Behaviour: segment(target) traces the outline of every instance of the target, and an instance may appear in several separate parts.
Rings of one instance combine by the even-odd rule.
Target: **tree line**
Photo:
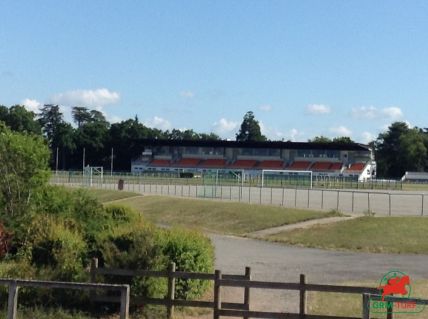
[[[37,114],[20,105],[8,107],[0,105],[0,121],[14,131],[43,136],[52,153],[50,164],[52,169],[58,168],[62,170],[81,169],[85,157],[85,165],[110,167],[111,155],[114,149],[114,171],[130,171],[130,160],[140,155],[144,149],[138,140],[145,139],[196,140],[221,140],[216,133],[198,133],[191,129],[183,130],[174,129],[170,130],[163,130],[148,127],[139,121],[138,116],[116,123],[109,123],[102,112],[84,107],[78,106],[72,108],[72,117],[74,124],[67,122],[58,105],[45,104]],[[378,177],[383,178],[399,178],[407,171],[428,171],[428,129],[414,128],[403,122],[395,122],[390,125],[388,129],[369,144],[375,152]],[[249,111],[244,116],[236,137],[236,141],[266,141],[269,139],[261,133],[260,124],[256,119],[253,112]],[[349,137],[337,137],[332,139],[322,136],[318,136],[308,141],[319,143],[354,143]]]

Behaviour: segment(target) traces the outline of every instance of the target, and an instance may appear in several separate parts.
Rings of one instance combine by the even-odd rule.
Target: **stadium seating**
[[[332,163],[330,162],[315,162],[311,167],[310,169],[314,171],[327,171],[331,169]]]
[[[222,159],[209,159],[202,161],[199,165],[200,167],[209,168],[224,168],[226,165],[226,160]]]
[[[330,170],[334,171],[338,171],[342,170],[342,168],[343,164],[341,163],[332,163],[331,168],[330,166]]]
[[[170,165],[170,161],[166,159],[153,159],[150,164],[150,166],[159,167],[169,167]]]
[[[310,170],[315,171],[340,171],[342,168],[342,163],[332,162],[315,162],[310,168]]]
[[[195,158],[182,158],[182,159],[175,163],[174,166],[181,167],[197,167],[201,161],[201,159]]]
[[[308,170],[311,164],[311,162],[307,161],[295,161],[288,167],[286,168],[289,170]]]
[[[359,172],[363,170],[366,164],[367,163],[354,163],[346,170],[349,171]]]
[[[256,164],[257,166],[257,161],[255,160],[236,160],[236,161],[228,167],[233,168],[246,169],[250,169],[255,168]]]
[[[261,161],[258,165],[257,168],[266,169],[283,169],[284,167],[284,162],[279,160],[263,160],[265,161]]]

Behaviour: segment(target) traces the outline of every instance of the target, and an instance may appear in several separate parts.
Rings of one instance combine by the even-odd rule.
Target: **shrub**
[[[10,246],[11,244],[12,234],[8,231],[7,231],[4,226],[0,221],[0,259],[3,259],[9,251]]]
[[[165,263],[161,248],[157,242],[157,231],[153,226],[147,225],[141,225],[138,227],[119,227],[109,236],[105,239],[101,248],[102,255],[100,261],[100,266],[127,269],[141,269],[160,270]],[[164,293],[165,289],[164,284],[149,278],[136,277],[132,278],[120,277],[107,277],[106,275],[105,280],[109,282],[118,283],[127,283],[131,285],[131,290],[132,296],[147,296],[158,297]]]
[[[105,239],[102,249],[102,258],[99,265],[109,267],[131,269],[165,270],[171,261],[175,263],[177,271],[201,272],[212,272],[214,261],[214,249],[209,239],[200,233],[181,229],[163,230],[156,230],[152,225],[141,225],[133,229],[125,228],[118,228],[114,234]],[[107,282],[124,283],[131,283],[131,292],[133,296],[163,297],[166,292],[166,279],[143,278],[139,277],[131,278],[121,278],[106,277]],[[176,298],[190,299],[202,296],[209,286],[209,281],[177,279],[176,284]]]
[[[69,281],[78,281],[86,279],[84,275],[84,261],[86,245],[80,233],[68,227],[67,223],[54,217],[46,215],[40,215],[35,218],[30,227],[30,236],[31,240],[28,243],[31,264],[37,269],[44,269],[49,279]]]
[[[201,272],[212,272],[214,264],[214,248],[209,238],[198,232],[180,229],[163,230],[162,247],[162,251],[168,261],[176,264],[176,271]],[[209,286],[209,282],[200,280],[187,280],[179,279],[176,283],[176,294],[177,298],[188,299],[196,298],[202,296],[206,291]]]
[[[112,226],[116,227],[121,225],[128,224],[132,225],[141,221],[142,219],[141,215],[130,207],[118,205],[110,205],[106,207],[105,206],[105,211],[108,217],[112,222]]]

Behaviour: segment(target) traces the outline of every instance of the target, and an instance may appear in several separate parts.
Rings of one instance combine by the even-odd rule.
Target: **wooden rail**
[[[97,279],[97,275],[107,275],[131,277],[144,277],[167,278],[168,282],[168,289],[167,294],[164,299],[142,297],[132,298],[131,305],[143,305],[147,304],[160,305],[166,306],[168,318],[173,318],[174,314],[174,306],[188,307],[214,309],[216,301],[179,300],[175,298],[175,289],[176,279],[193,280],[206,280],[215,282],[216,278],[216,274],[193,272],[176,271],[175,263],[171,263],[167,271],[133,270],[110,268],[98,268],[98,259],[94,258],[91,263],[90,276],[91,282],[95,283]],[[249,311],[250,301],[250,287],[244,287],[244,299],[242,303],[221,302],[221,309],[244,310]],[[223,275],[223,278],[234,281],[247,281],[251,280],[251,269],[246,266],[244,275]],[[99,295],[92,294],[92,300],[100,302],[118,302],[118,297],[113,296]],[[243,316],[245,319],[249,316]]]
[[[259,281],[252,280],[251,275],[251,269],[246,267],[245,275],[234,275],[222,274],[221,270],[216,270],[214,274],[202,273],[193,273],[177,271],[174,264],[171,264],[167,271],[129,270],[120,269],[98,268],[98,261],[94,259],[91,266],[91,279],[95,281],[97,275],[135,276],[150,277],[156,277],[167,278],[168,282],[168,292],[164,299],[158,299],[141,297],[132,299],[131,304],[140,305],[149,304],[162,305],[166,307],[168,318],[173,318],[174,310],[175,306],[193,307],[213,309],[213,319],[218,319],[222,317],[261,318],[320,319],[361,319],[361,317],[344,317],[320,315],[311,315],[307,314],[307,292],[311,291],[356,294],[370,294],[374,295],[379,293],[379,289],[370,287],[308,284],[305,275],[300,275],[300,280],[296,283],[290,283]],[[250,295],[251,289],[258,289],[291,290],[299,293],[299,313],[270,312],[254,311],[250,311]],[[214,282],[214,293],[212,301],[179,300],[175,298],[175,282],[176,278],[187,279],[209,280]],[[222,287],[239,287],[244,289],[244,303],[232,303],[224,302],[221,298],[221,293]],[[105,296],[96,296],[95,301],[108,301],[117,302],[117,298]]]
[[[7,319],[16,319],[18,300],[18,291],[19,287],[47,288],[52,289],[62,289],[85,290],[93,291],[102,289],[105,290],[113,290],[120,291],[120,296],[118,302],[120,302],[120,319],[129,319],[129,309],[130,289],[129,285],[102,284],[98,283],[78,283],[70,282],[48,281],[33,280],[11,279],[0,279],[0,285],[8,285],[8,302]]]

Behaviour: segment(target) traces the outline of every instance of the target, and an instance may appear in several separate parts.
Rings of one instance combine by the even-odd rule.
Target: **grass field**
[[[408,191],[428,191],[428,184],[417,184],[403,183],[403,190]]]
[[[119,191],[109,190],[93,189],[89,189],[88,192],[93,196],[103,203],[120,200],[127,198],[139,196],[141,196],[141,194],[139,194],[131,192]]]
[[[323,315],[356,317],[361,316],[362,310],[362,299],[361,295],[351,294],[343,294],[319,292],[312,292],[308,294],[308,309],[309,314],[318,315]],[[411,282],[412,286],[412,297],[419,298],[425,298],[428,294],[428,281],[419,281]],[[395,319],[407,318],[422,319],[428,318],[428,309],[425,310],[417,314],[394,314]],[[375,287],[380,283],[376,282],[353,282],[351,283],[345,283],[342,285],[357,286]],[[371,318],[386,318],[386,314],[371,314]]]
[[[133,197],[126,199],[120,201],[120,204],[132,207],[143,214],[144,217],[157,224],[161,224],[171,226],[182,226],[186,227],[197,228],[211,232],[239,235],[243,235],[249,232],[277,226],[295,223],[307,220],[332,216],[337,214],[322,212],[266,206],[206,200],[187,199],[157,196],[146,196],[142,197]]]
[[[355,219],[344,221],[332,224],[317,225],[307,229],[298,229],[269,236],[269,240],[308,247],[324,248],[329,249],[358,251],[384,253],[401,253],[428,254],[428,243],[427,239],[428,225],[428,219],[419,217],[363,217]]]

